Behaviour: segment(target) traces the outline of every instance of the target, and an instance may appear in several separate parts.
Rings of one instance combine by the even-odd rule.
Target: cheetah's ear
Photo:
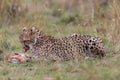
[[[35,31],[35,27],[32,27],[32,31]]]
[[[22,31],[25,32],[27,31],[27,28],[25,26]]]
[[[30,32],[35,32],[36,28],[34,27],[33,26],[30,30],[32,31]]]

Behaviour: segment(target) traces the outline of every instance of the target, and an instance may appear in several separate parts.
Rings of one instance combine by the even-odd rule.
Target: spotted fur
[[[37,59],[44,58],[42,59],[49,60],[62,61],[66,61],[74,59],[81,57],[81,56],[87,58],[85,57],[94,58],[101,58],[105,56],[105,52],[104,47],[102,40],[98,37],[88,36],[90,35],[85,35],[75,34],[68,37],[60,38],[62,39],[57,39],[51,36],[49,36],[45,34],[41,31],[38,29],[32,28],[28,28],[30,29],[23,29],[23,31],[20,36],[19,38],[22,45],[25,50],[26,51],[30,49],[32,51],[33,55],[33,57],[35,57]]]

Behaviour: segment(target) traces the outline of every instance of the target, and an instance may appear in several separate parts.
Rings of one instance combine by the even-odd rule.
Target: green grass
[[[7,55],[16,52],[23,52],[22,49],[22,47],[20,43],[18,38],[20,33],[22,29],[19,25],[15,25],[16,27],[17,28],[9,27],[11,28],[3,27],[1,28],[0,32],[3,37],[2,36],[1,46],[1,50],[3,50],[3,53],[1,53],[2,57],[4,56],[3,60],[0,61],[1,62],[0,67],[0,80],[13,80],[11,79],[18,80],[44,80],[44,78],[48,77],[53,78],[56,80],[97,80],[112,80],[119,79],[120,72],[119,71],[120,67],[119,69],[120,64],[119,59],[120,55],[117,55],[119,54],[113,56],[113,55],[108,54],[106,55],[108,56],[101,60],[97,59],[93,60],[86,60],[82,59],[78,62],[74,62],[70,61],[61,63],[50,63],[35,61],[34,60],[30,62],[18,64],[14,64],[10,63],[7,62]],[[44,32],[57,38],[66,37],[64,36],[69,36],[74,33],[85,34],[90,34],[96,36],[100,36],[99,34],[95,33],[90,33],[95,30],[92,29],[88,31],[90,32],[87,32],[87,27],[83,27],[79,25],[75,26],[67,26],[65,27],[64,25],[60,27],[56,25],[51,27],[48,25],[49,26],[42,27]],[[29,54],[32,52],[28,52]],[[90,27],[93,28],[95,27]],[[107,43],[106,41],[105,44]]]
[[[97,80],[115,80],[119,79],[120,74],[119,69],[120,64],[119,59],[120,55],[117,56],[106,58],[102,60],[82,60],[76,63],[72,62],[56,63],[49,63],[51,64],[37,62],[33,62],[18,64],[11,64],[5,61],[4,64],[2,61],[0,67],[1,74],[0,72],[0,79],[3,80],[10,80],[8,79],[12,78],[16,80],[42,80],[47,77],[50,77],[55,79],[56,80]]]

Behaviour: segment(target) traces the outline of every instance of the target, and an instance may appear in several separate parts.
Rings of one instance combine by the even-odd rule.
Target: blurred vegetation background
[[[45,31],[49,34],[58,37],[68,36],[71,34],[75,33],[86,34],[90,34],[92,35],[102,37],[107,43],[108,41],[111,43],[112,41],[114,45],[118,46],[115,42],[119,43],[119,39],[120,27],[119,28],[120,13],[119,8],[120,10],[120,5],[119,7],[120,1],[118,0],[69,0],[33,0],[9,0],[1,0],[0,3],[0,19],[1,37],[4,37],[8,35],[7,34],[7,32],[12,34],[16,32],[15,36],[16,35],[19,34],[19,33],[24,26],[30,27],[31,26],[35,26],[39,27]],[[9,29],[10,30],[11,27],[12,31],[6,31],[9,27]],[[9,37],[11,38],[12,35],[8,34]],[[53,35],[56,33],[58,35]],[[13,40],[14,42],[14,38],[12,38]],[[5,40],[2,41],[5,42]],[[110,43],[108,43],[105,44],[109,44]]]
[[[0,80],[33,80],[33,78],[29,76],[31,75],[35,76],[35,80],[41,79],[37,77],[41,74],[41,77],[45,77],[45,75],[50,75],[51,71],[48,70],[53,69],[57,67],[58,69],[59,67],[57,64],[51,65],[47,67],[43,68],[43,66],[36,64],[31,63],[27,64],[23,64],[18,67],[17,65],[11,65],[7,63],[6,59],[8,54],[18,51],[23,53],[22,48],[18,38],[20,33],[21,33],[23,27],[30,27],[34,26],[39,28],[49,35],[59,38],[63,37],[68,36],[75,33],[82,34],[88,34],[93,36],[97,36],[103,39],[106,48],[107,54],[107,59],[103,59],[102,61],[82,61],[78,65],[77,67],[73,66],[74,63],[64,64],[63,62],[62,67],[62,71],[60,66],[60,70],[61,71],[54,69],[51,75],[57,80],[71,80],[69,79],[76,80],[80,79],[84,80],[88,79],[89,80],[97,80],[95,79],[102,80],[100,79],[109,80],[114,80],[119,79],[120,72],[117,72],[120,70],[118,70],[120,65],[118,59],[119,61],[120,54],[119,56],[120,50],[120,0],[0,0],[0,59],[2,63],[0,66],[0,70],[2,70],[0,76]],[[23,70],[27,68],[28,74],[26,77],[20,78],[20,75],[25,72],[24,71],[20,71]],[[33,74],[29,73],[29,68],[33,68],[34,67],[38,67],[40,68],[31,69],[32,73]],[[83,73],[81,77],[77,75],[81,70]],[[18,76],[13,77],[16,72],[20,72]],[[13,70],[17,70],[15,72],[14,74],[14,71],[9,70],[10,67],[13,67]],[[41,73],[37,70],[41,70],[45,71],[45,73]],[[66,77],[68,75],[64,73],[67,73],[72,76]],[[116,55],[113,58],[113,54],[118,54]],[[89,68],[90,67],[93,69],[89,70]],[[68,68],[68,71],[65,69]],[[73,72],[71,71],[73,68]],[[15,69],[19,69],[20,67],[20,70]],[[108,62],[111,61],[111,63]],[[85,72],[88,71],[88,73]],[[87,77],[84,76],[87,75]],[[41,64],[44,65],[46,64]],[[74,72],[75,69],[75,74]]]

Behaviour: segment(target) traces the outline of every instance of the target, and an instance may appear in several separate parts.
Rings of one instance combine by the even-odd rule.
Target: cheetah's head
[[[35,44],[38,31],[38,30],[33,27],[34,28],[28,28],[24,27],[22,32],[19,37],[19,39],[22,45],[25,52],[30,49],[31,49],[34,44]]]

